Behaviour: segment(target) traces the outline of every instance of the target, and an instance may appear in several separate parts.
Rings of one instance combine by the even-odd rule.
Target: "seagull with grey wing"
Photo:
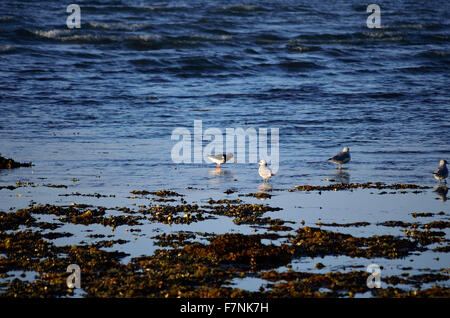
[[[437,167],[433,173],[435,178],[435,179],[439,180],[439,184],[443,179],[446,184],[446,180],[445,180],[448,176],[448,169],[446,165],[448,162],[445,160],[441,160],[440,163],[439,167]]]
[[[263,178],[264,182],[268,181],[272,176],[274,176],[276,175],[272,173],[271,169],[267,166],[267,162],[264,160],[260,160],[259,165],[260,166],[258,171],[260,176]]]
[[[236,161],[233,154],[231,153],[227,153],[229,154],[208,155],[208,158],[217,164],[217,169],[220,169],[220,165],[225,163],[230,160],[233,160],[236,164]]]
[[[339,165],[339,169],[341,169],[343,164],[345,164],[349,162],[351,158],[350,154],[349,149],[348,147],[344,147],[343,150],[336,155],[328,159],[328,161],[332,162]]]

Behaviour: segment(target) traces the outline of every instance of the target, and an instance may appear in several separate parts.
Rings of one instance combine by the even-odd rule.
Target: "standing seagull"
[[[342,164],[348,163],[349,162],[351,158],[350,154],[349,149],[348,147],[344,147],[343,150],[336,155],[328,159],[328,161],[332,162],[339,165],[339,169],[343,168],[342,167]]]
[[[235,161],[234,156],[232,153],[227,153],[229,154],[208,155],[209,160],[210,159],[217,164],[217,169],[220,169],[220,165],[232,159],[236,164],[236,159]]]
[[[273,176],[275,176],[276,175],[272,173],[271,169],[267,166],[267,162],[265,160],[261,160],[258,164],[260,165],[259,170],[258,169],[259,175],[264,179],[264,183],[265,182]]]
[[[445,180],[448,176],[448,168],[446,167],[447,161],[445,160],[441,160],[440,163],[439,167],[436,168],[433,174],[434,174],[434,177],[441,182],[441,180],[444,180],[445,184],[446,182]]]

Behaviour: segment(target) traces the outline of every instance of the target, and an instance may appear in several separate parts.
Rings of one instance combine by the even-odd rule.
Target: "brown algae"
[[[32,162],[24,163],[17,162],[11,158],[6,158],[0,155],[0,169],[13,169],[21,167],[30,167],[32,166]]]

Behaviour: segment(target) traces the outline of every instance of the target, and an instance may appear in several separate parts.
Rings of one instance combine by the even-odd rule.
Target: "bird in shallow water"
[[[273,176],[275,176],[276,175],[272,173],[271,169],[267,166],[267,162],[264,160],[260,160],[259,165],[260,166],[258,171],[260,176],[263,178],[264,182],[265,182]]]
[[[337,168],[341,169],[343,164],[345,164],[349,162],[351,158],[350,154],[349,149],[348,147],[344,147],[343,150],[336,155],[328,159],[328,161],[332,162],[339,165],[339,167]]]
[[[231,153],[227,153],[229,154],[208,155],[208,158],[212,160],[213,162],[217,164],[217,169],[220,169],[220,165],[227,162],[227,161],[232,160],[236,163],[236,161],[233,154]]]
[[[439,167],[437,167],[433,173],[435,178],[435,179],[439,180],[439,184],[443,179],[446,184],[446,180],[445,180],[448,176],[448,169],[446,165],[448,162],[445,160],[441,160],[440,163]]]

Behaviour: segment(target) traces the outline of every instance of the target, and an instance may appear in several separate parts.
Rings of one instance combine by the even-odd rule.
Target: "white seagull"
[[[440,183],[442,179],[446,183],[445,179],[448,177],[448,169],[446,165],[448,162],[445,160],[441,160],[440,163],[439,167],[437,167],[433,173],[435,178],[435,179],[439,180]]]
[[[267,162],[264,160],[262,160],[258,163],[260,166],[258,171],[260,176],[263,178],[264,182],[265,182],[273,176],[275,176],[276,175],[272,173],[271,169],[267,166]]]
[[[227,162],[227,161],[232,160],[236,163],[236,159],[235,161],[234,156],[232,153],[227,153],[229,154],[208,155],[208,158],[212,160],[213,162],[217,164],[217,169],[220,169],[220,165]]]
[[[350,154],[349,149],[348,147],[344,147],[343,150],[336,155],[328,159],[328,161],[332,162],[339,165],[339,169],[343,168],[342,167],[342,164],[348,163],[349,162],[351,158]]]

